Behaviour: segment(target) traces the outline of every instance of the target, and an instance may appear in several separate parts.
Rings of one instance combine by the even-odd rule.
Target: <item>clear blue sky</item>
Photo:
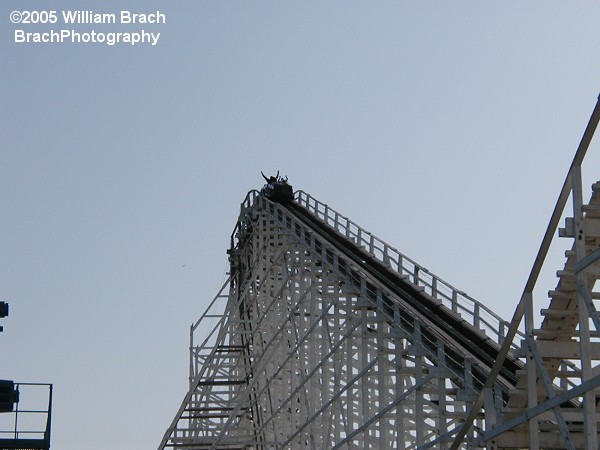
[[[5,0],[0,3],[0,299],[10,302],[11,316],[2,320],[0,378],[55,383],[53,448],[64,450],[143,450],[156,448],[187,388],[188,330],[226,278],[229,237],[246,191],[262,186],[260,171],[286,173],[294,187],[306,191],[368,229],[508,319],[516,306],[568,167],[600,91],[600,4],[593,2],[532,1],[528,2],[274,1],[59,1]],[[144,29],[161,33],[158,45],[14,44],[14,29],[45,31],[50,25],[13,25],[8,18],[12,10],[163,11],[168,22],[155,25],[54,25],[81,31],[128,32]],[[554,249],[536,301],[536,310],[545,306],[545,293],[556,285],[553,273],[563,265],[561,241]],[[600,178],[600,144],[593,143],[586,162],[585,188]]]

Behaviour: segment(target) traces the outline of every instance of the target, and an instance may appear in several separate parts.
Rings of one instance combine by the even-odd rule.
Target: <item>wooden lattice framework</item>
[[[600,273],[600,183],[594,183],[590,203],[582,203],[581,164],[600,116],[597,104],[560,196],[526,288],[510,323],[313,197],[299,190],[292,205],[275,204],[252,190],[243,203],[229,253],[230,277],[191,331],[190,389],[158,449],[277,449],[598,448],[596,388],[600,385],[600,322],[594,303],[600,296],[593,288]],[[559,234],[575,240],[555,290],[550,292],[550,304],[541,310],[544,319],[537,330],[534,323],[533,287],[568,197],[573,201],[573,214]],[[517,331],[524,317],[524,334]]]

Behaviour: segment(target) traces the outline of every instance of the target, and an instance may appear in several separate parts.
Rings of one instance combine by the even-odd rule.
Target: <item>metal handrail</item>
[[[36,408],[19,409],[19,402],[15,403],[16,408],[12,411],[2,413],[8,419],[5,423],[12,423],[11,429],[0,429],[0,448],[30,448],[29,446],[35,444],[35,449],[46,449],[50,447],[51,418],[52,408],[52,397],[53,385],[49,383],[40,383],[14,382],[15,387],[20,393],[21,400],[26,399],[31,405],[32,397],[35,405],[39,404],[40,406]],[[24,417],[26,424],[31,417],[37,415],[45,415],[45,419],[44,428],[32,429],[23,427],[22,422]],[[47,393],[41,393],[30,390],[31,387],[47,388]],[[27,424],[26,427],[31,427],[31,424]],[[25,386],[25,391],[21,390]],[[45,403],[47,400],[47,407]]]
[[[503,342],[510,324],[482,303],[456,288],[431,272],[426,268],[400,252],[395,248],[330,207],[326,204],[321,202],[302,190],[297,190],[295,194],[295,202],[376,258],[408,281],[421,288],[427,294],[434,298],[499,344]],[[246,196],[241,205],[240,217],[231,236],[231,244],[233,249],[235,240],[241,237],[244,225],[241,219],[256,205],[259,194],[258,190],[251,190]],[[519,339],[514,340],[511,344],[511,349],[517,353],[520,348],[520,340],[525,336],[519,332]]]
[[[510,323],[503,319],[486,306],[461,290],[457,289],[387,243],[304,191],[299,190],[295,194],[295,201],[302,206],[373,256],[398,273],[404,278],[417,286],[424,288],[424,292],[436,299],[474,326],[482,331],[496,342],[502,344]],[[514,350],[519,350],[519,342],[511,344]],[[525,336],[519,333],[521,337]]]

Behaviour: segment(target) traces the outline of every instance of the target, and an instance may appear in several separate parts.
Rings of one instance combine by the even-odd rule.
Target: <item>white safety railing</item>
[[[498,344],[502,344],[509,327],[509,322],[501,318],[489,308],[430,272],[425,268],[403,254],[393,247],[326,205],[302,190],[295,192],[295,201],[317,217],[332,227],[338,232],[395,271],[408,281],[424,289],[425,293],[438,300],[473,326],[481,330]],[[513,350],[518,351],[520,347],[520,338],[512,344]],[[525,337],[519,333],[521,339]]]
[[[295,193],[295,201],[328,225],[402,276],[406,280],[419,287],[427,294],[436,299],[467,322],[484,333],[498,344],[502,344],[508,330],[509,322],[503,319],[486,306],[471,297],[461,290],[457,289],[379,238],[369,232],[338,212],[316,199],[306,192],[300,190]],[[239,238],[245,226],[242,220],[254,206],[259,195],[258,191],[254,190],[249,192],[241,206],[240,219],[232,235],[232,248],[235,240]],[[520,342],[525,336],[518,332],[518,337],[511,345],[512,350],[518,353],[520,349]]]

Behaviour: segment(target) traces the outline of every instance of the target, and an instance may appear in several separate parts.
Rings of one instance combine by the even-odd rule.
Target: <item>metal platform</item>
[[[0,413],[0,450],[46,450],[50,449],[52,398],[52,384],[32,383],[14,383],[20,394],[20,398],[13,411]]]

